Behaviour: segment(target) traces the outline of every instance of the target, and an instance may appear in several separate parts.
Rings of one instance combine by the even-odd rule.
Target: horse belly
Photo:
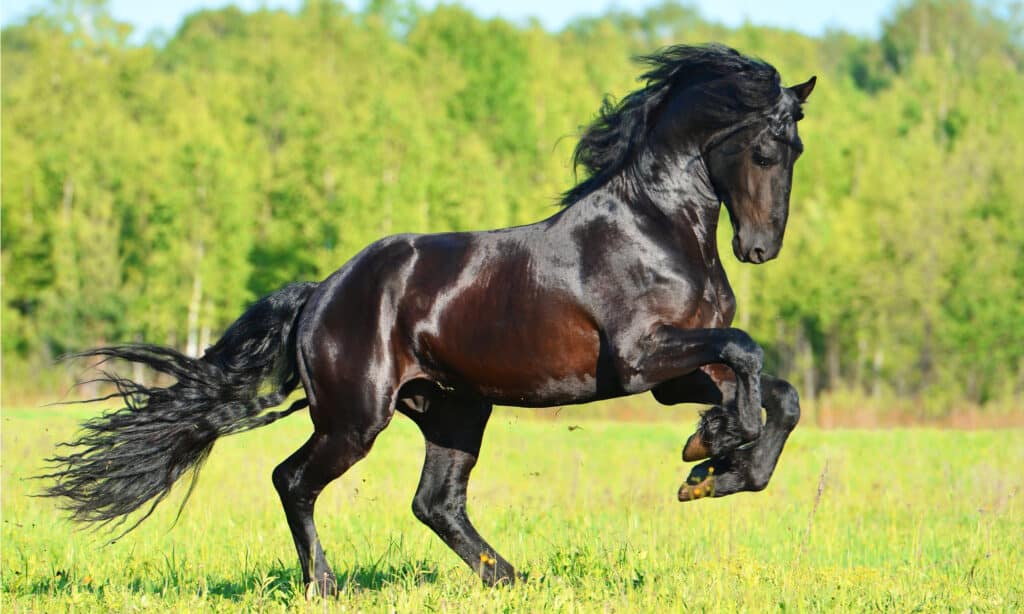
[[[452,304],[441,319],[438,334],[428,341],[431,356],[458,384],[500,404],[527,406],[548,406],[589,400],[597,396],[600,339],[596,326],[582,310],[568,302],[548,297],[515,304],[496,304],[483,297],[465,296]]]

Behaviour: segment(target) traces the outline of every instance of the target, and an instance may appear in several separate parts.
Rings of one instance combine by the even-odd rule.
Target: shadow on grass
[[[204,578],[168,569],[159,577],[137,574],[99,581],[72,570],[56,569],[51,577],[31,579],[27,582],[5,582],[5,590],[11,597],[48,595],[55,596],[75,592],[100,596],[111,591],[126,591],[136,594],[164,595],[176,593],[183,596],[208,595],[232,601],[268,601],[285,603],[306,597],[299,568],[279,561],[266,567],[243,570],[234,578],[208,576]],[[407,587],[436,582],[438,575],[436,566],[425,560],[417,560],[395,565],[357,565],[338,574],[339,593],[366,591],[378,591],[393,585]]]

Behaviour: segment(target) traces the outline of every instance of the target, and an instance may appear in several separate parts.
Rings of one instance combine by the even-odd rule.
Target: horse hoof
[[[710,448],[703,442],[699,432],[690,436],[683,449],[682,458],[684,462],[692,462],[711,457]]]
[[[685,502],[715,495],[715,479],[716,467],[708,461],[694,467],[687,479],[678,491],[678,501]]]
[[[713,495],[714,487],[714,479],[713,475],[709,475],[701,481],[695,484],[685,483],[681,486],[678,492],[678,500],[681,502],[691,501]]]
[[[305,597],[308,602],[316,597],[326,598],[338,596],[338,587],[337,582],[332,573],[326,573],[318,581],[308,582],[306,585]]]

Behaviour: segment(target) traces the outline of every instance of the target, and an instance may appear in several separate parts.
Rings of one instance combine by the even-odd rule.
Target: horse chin
[[[735,257],[741,262],[744,263],[750,262],[749,261],[744,253],[744,251],[741,247],[738,234],[734,234],[732,242],[732,246]]]

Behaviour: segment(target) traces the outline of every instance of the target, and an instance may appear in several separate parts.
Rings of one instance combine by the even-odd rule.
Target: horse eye
[[[761,167],[769,167],[775,164],[777,162],[770,158],[758,153],[753,153],[752,158],[753,162],[757,165]]]

